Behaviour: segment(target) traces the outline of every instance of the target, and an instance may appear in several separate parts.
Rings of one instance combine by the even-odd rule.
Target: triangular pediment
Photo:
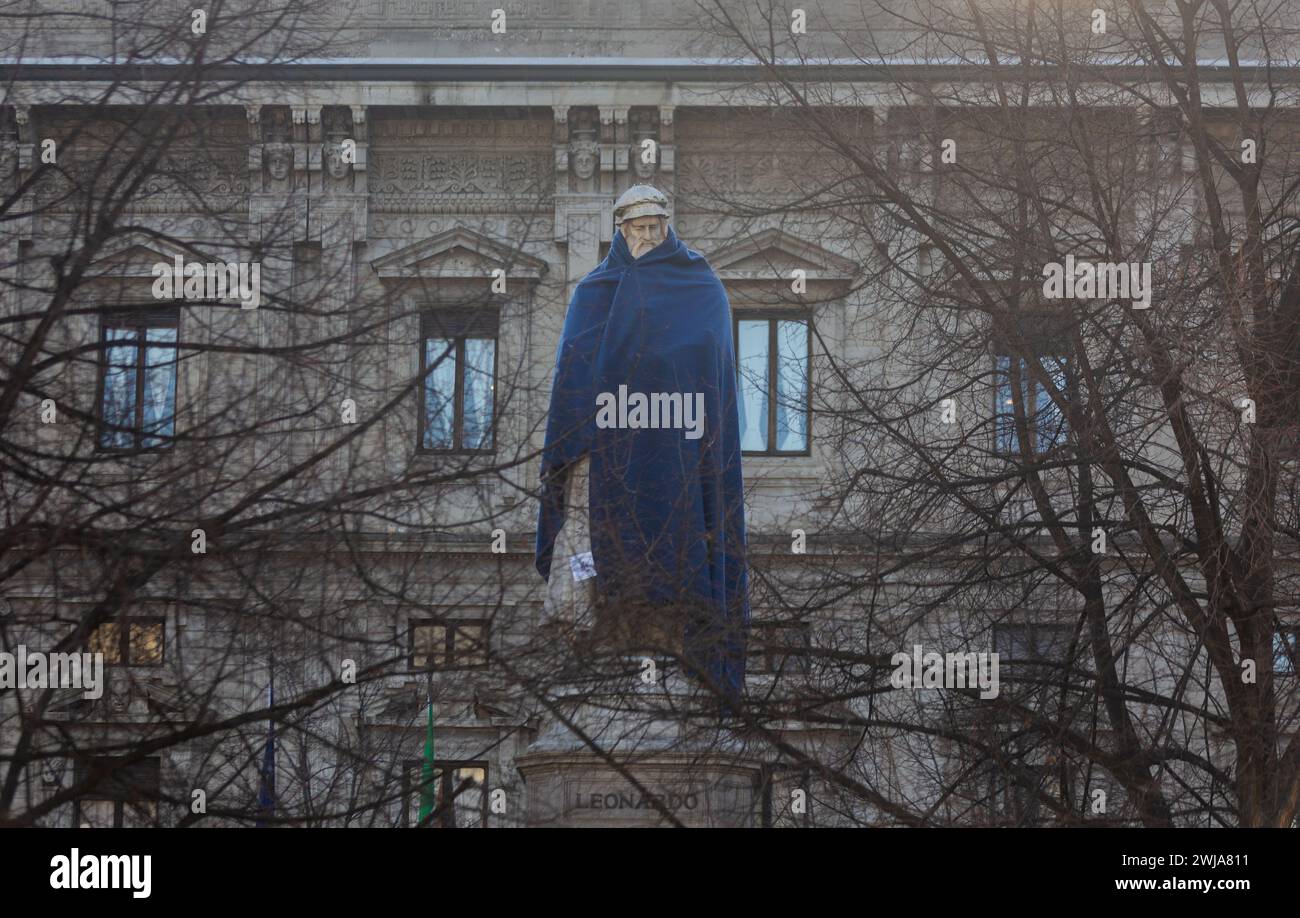
[[[114,238],[105,244],[99,256],[88,271],[88,278],[114,279],[155,278],[154,266],[161,262],[173,266],[178,255],[184,263],[195,262],[208,262],[214,259],[182,244],[160,238],[145,232],[136,231]]]
[[[467,228],[453,228],[438,235],[413,244],[371,262],[371,267],[379,277],[387,279],[424,278],[456,279],[491,278],[494,270],[503,268],[510,279],[538,280],[546,273],[548,266],[546,262]]]
[[[848,281],[857,273],[858,267],[855,263],[824,248],[780,229],[770,228],[740,239],[709,255],[710,262],[722,280],[787,280],[792,270],[801,269],[807,272],[807,280]]]

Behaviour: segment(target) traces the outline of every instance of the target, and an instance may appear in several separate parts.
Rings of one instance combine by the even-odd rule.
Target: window
[[[412,622],[410,629],[410,665],[412,669],[461,669],[486,667],[488,660],[488,623],[484,620],[462,621],[430,621]]]
[[[178,319],[175,312],[117,313],[104,319],[101,330],[101,357],[99,369],[99,412],[101,427],[98,444],[104,450],[136,450],[164,445],[175,433]]]
[[[423,784],[423,762],[408,762],[406,778],[405,808],[403,814],[403,825],[407,827],[420,827],[420,812],[426,796],[431,807],[431,813],[425,827],[448,828],[482,828],[487,826],[488,808],[487,779],[488,767],[486,762],[434,761],[428,788]]]
[[[737,318],[734,331],[738,376],[740,433],[742,452],[756,454],[809,454],[809,449],[811,324],[808,318],[791,316]]]
[[[104,653],[104,662],[108,665],[161,666],[164,662],[165,652],[165,637],[164,618],[136,618],[132,617],[99,624],[90,634],[87,643],[87,653]]]
[[[789,764],[769,764],[761,768],[759,779],[759,822],[762,828],[808,827],[813,825],[814,802],[812,798],[812,774],[809,769]],[[796,807],[795,791],[802,791],[802,806]]]
[[[1050,812],[1042,802],[1042,795],[1055,799],[1059,794],[1059,786],[1048,766],[1010,762],[1003,767],[993,762],[985,770],[989,819],[993,825],[1022,827],[1040,825],[1050,820]]]
[[[807,623],[786,623],[756,622],[751,625],[748,671],[754,674],[806,674],[809,670],[810,633]]]
[[[98,758],[78,763],[75,772],[77,782],[81,783],[89,778],[93,767],[106,775],[88,792],[74,801],[73,826],[85,828],[151,827],[157,825],[160,778],[160,759],[153,757],[126,764],[116,764],[112,758]]]
[[[1064,414],[1053,399],[1050,391],[1031,376],[1026,358],[998,355],[995,390],[995,431],[997,451],[1004,455],[1018,455],[1020,451],[1014,413],[1013,366],[1017,377],[1028,429],[1031,437],[1031,451],[1044,453],[1066,442],[1067,426]],[[1043,371],[1059,393],[1065,398],[1069,397],[1068,361],[1064,355],[1037,357]]]
[[[1279,624],[1275,631],[1273,641],[1273,672],[1277,674],[1295,676],[1300,670],[1300,625],[1290,624]]]
[[[1069,645],[1072,629],[1063,625],[999,623],[994,625],[994,650],[1000,654],[1002,659],[1013,661],[1063,661]]]
[[[491,452],[494,448],[494,421],[497,331],[497,313],[487,309],[447,309],[423,315],[420,366],[422,382],[419,433],[419,448],[424,451]]]
[[[994,625],[993,632],[994,652],[999,653],[999,672],[1009,674],[1017,670],[1021,675],[1034,675],[1034,664],[1052,664],[1043,667],[1037,678],[1059,677],[1061,665],[1065,664],[1073,632],[1072,627],[1061,625],[1026,624],[1000,623]],[[1019,663],[1019,668],[1010,666]]]

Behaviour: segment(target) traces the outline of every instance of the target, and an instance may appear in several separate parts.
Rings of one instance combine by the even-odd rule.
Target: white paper
[[[570,557],[569,561],[574,581],[582,581],[597,576],[593,557],[591,552],[585,552]]]

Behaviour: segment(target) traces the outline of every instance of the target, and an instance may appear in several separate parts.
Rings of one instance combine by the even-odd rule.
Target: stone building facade
[[[571,668],[563,637],[537,632],[544,586],[532,566],[536,476],[554,353],[573,285],[600,261],[613,237],[612,202],[630,184],[651,183],[668,193],[677,234],[707,257],[728,289],[737,322],[790,337],[810,410],[745,449],[747,519],[757,580],[817,586],[870,569],[822,486],[848,463],[821,412],[840,365],[872,366],[898,334],[876,318],[873,255],[832,219],[811,209],[772,210],[820,166],[740,65],[712,57],[690,3],[611,5],[555,0],[508,9],[504,34],[473,3],[366,0],[312,60],[263,68],[203,102],[120,223],[132,223],[97,251],[76,296],[94,309],[60,329],[65,347],[105,340],[98,306],[150,301],[156,263],[259,260],[264,303],[255,312],[206,302],[180,305],[178,338],[197,346],[177,370],[173,403],[196,430],[255,418],[257,427],[225,464],[164,459],[167,482],[205,498],[152,519],[186,534],[256,487],[321,451],[350,422],[366,429],[272,494],[300,504],[394,480],[407,482],[400,499],[379,494],[347,502],[356,524],[305,530],[267,554],[240,531],[212,529],[214,567],[166,566],[133,593],[102,703],[61,697],[48,714],[101,757],[139,751],[165,719],[257,709],[275,672],[277,698],[300,697],[352,667],[364,677],[326,698],[277,737],[277,817],[291,824],[409,825],[416,820],[430,700],[439,795],[456,798],[446,815],[464,825],[800,825],[891,821],[871,788],[907,787],[905,753],[878,736],[866,757],[852,707],[815,693],[756,733],[681,711],[692,689],[668,661],[647,681],[644,654],[609,655]],[[260,721],[134,756],[120,785],[96,786],[42,815],[42,822],[196,823],[191,794],[203,789],[213,821],[252,822],[266,725]],[[93,149],[97,122],[132,109],[88,107],[89,90],[110,66],[71,61],[102,38],[76,27],[58,32],[0,107],[3,181],[15,188],[40,166],[44,139],[71,150]],[[50,552],[5,586],[9,611],[33,647],[49,644],[103,593],[104,563],[86,546]],[[10,315],[44,301],[40,287],[87,210],[52,180],[30,194],[36,205],[4,234]],[[791,681],[767,644],[837,650],[861,623],[861,600],[804,610],[757,587],[750,692]],[[845,66],[863,141],[901,172],[923,167],[905,103],[888,71]],[[455,405],[444,421],[408,391],[426,373],[430,342],[490,341],[489,367],[460,349]],[[22,797],[35,806],[92,774],[93,758],[52,752],[27,769]],[[93,361],[72,365],[48,382],[54,402],[93,418],[105,385]],[[118,495],[164,471],[134,457],[93,469],[97,484]],[[476,441],[468,380],[479,369],[493,379],[492,439]],[[59,425],[33,426],[30,442],[64,457],[88,445]],[[1024,609],[1066,608],[1074,600],[1044,591],[1011,613],[1021,635],[1036,627]],[[316,362],[298,378],[276,350],[306,337]],[[796,531],[810,535],[807,552],[787,550]],[[962,631],[957,612],[930,639]],[[132,515],[115,504],[112,523],[129,530]],[[903,45],[908,36],[884,28],[876,35]],[[826,39],[828,55],[857,30]],[[330,416],[351,402],[353,420]],[[935,86],[957,78],[938,67]],[[791,296],[795,271],[807,284]]]

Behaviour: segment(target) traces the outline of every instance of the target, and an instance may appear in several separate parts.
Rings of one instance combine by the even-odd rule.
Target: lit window
[[[87,652],[103,653],[105,664],[143,666],[155,666],[164,664],[165,648],[165,634],[163,619],[132,619],[126,619],[125,629],[121,621],[101,623],[91,633],[87,642]]]
[[[483,762],[442,762],[434,761],[426,787],[424,776],[426,766],[418,762],[408,764],[406,804],[403,823],[409,827],[460,828],[481,828],[487,826],[487,764]],[[425,823],[421,827],[420,811],[427,806],[430,812]]]
[[[484,667],[488,661],[488,623],[482,620],[473,621],[417,622],[411,624],[411,669],[459,669]]]

